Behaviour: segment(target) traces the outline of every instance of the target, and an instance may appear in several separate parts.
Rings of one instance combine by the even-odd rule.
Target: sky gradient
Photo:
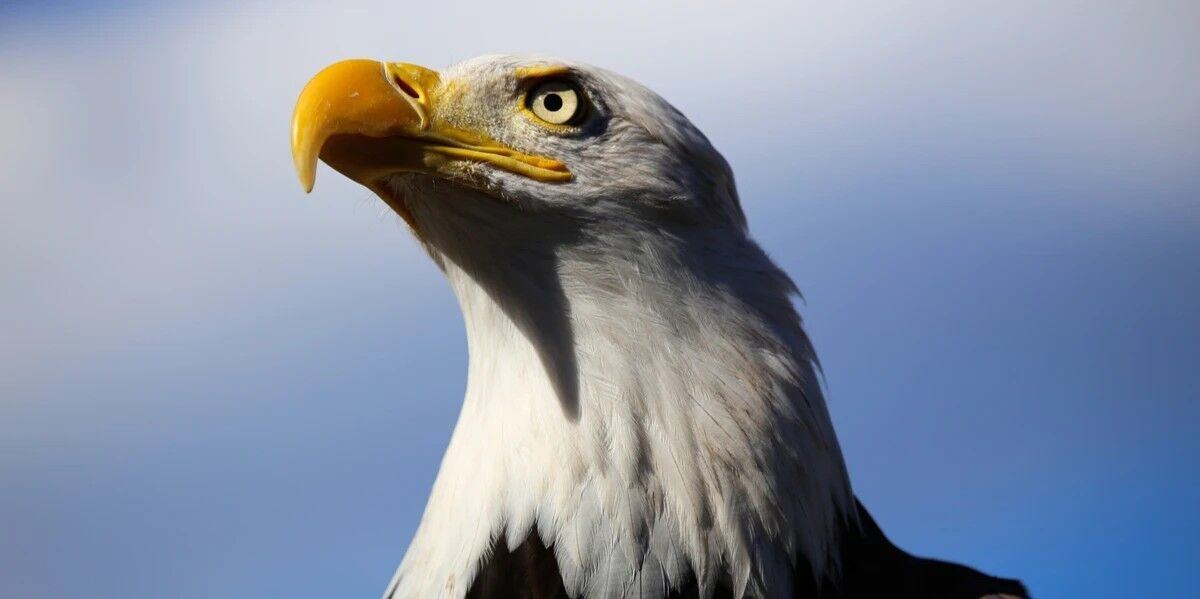
[[[913,552],[959,560],[996,574],[1023,578],[1037,597],[1194,597],[1200,541],[1200,310],[1200,8],[1186,2],[1032,2],[748,3],[737,9],[629,2],[557,7],[504,3],[266,2],[8,4],[0,8],[0,332],[0,597],[312,598],[378,596],[413,533],[461,402],[467,364],[461,318],[448,287],[399,221],[366,192],[322,167],[314,194],[303,196],[291,166],[287,125],[298,90],[317,69],[340,58],[363,56],[441,66],[485,52],[536,52],[582,60],[629,75],[663,94],[704,130],[732,164],[754,235],[806,294],[801,309],[824,366],[828,401],[857,492],[895,542]]]

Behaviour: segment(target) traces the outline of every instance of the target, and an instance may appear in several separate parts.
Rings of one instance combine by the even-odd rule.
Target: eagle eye
[[[586,98],[578,86],[570,82],[562,80],[549,80],[538,83],[527,93],[525,98],[526,108],[539,119],[553,125],[571,125],[579,123],[586,114]]]

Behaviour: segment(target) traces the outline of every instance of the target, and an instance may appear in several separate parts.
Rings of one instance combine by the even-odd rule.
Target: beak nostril
[[[394,75],[393,80],[397,87],[407,95],[416,100],[420,100],[420,94],[411,85],[398,75]]]

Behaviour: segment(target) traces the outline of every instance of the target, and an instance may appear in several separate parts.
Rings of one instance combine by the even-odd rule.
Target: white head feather
[[[748,596],[790,596],[794,564],[808,564],[818,577],[833,567],[838,531],[854,514],[851,489],[815,372],[814,354],[791,302],[794,286],[748,235],[729,167],[700,132],[662,98],[626,78],[585,65],[529,57],[487,56],[442,71],[442,85],[457,98],[446,121],[483,130],[511,147],[563,160],[576,178],[569,184],[548,184],[482,164],[463,165],[460,182],[422,175],[394,175],[389,183],[405,202],[433,259],[445,271],[464,314],[470,356],[469,379],[463,408],[417,534],[387,593],[389,598],[461,597],[492,548],[514,548],[534,532],[553,550],[569,594],[589,597],[656,596],[695,577],[703,597],[720,583]],[[566,65],[596,111],[582,136],[553,135],[520,112],[515,67]]]

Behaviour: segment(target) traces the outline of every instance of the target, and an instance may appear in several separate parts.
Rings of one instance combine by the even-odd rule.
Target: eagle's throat
[[[552,550],[570,596],[591,596],[599,584],[673,587],[688,583],[749,589],[788,588],[800,562],[817,574],[832,566],[838,534],[853,511],[852,494],[814,370],[814,356],[790,300],[792,285],[755,244],[736,231],[612,238],[567,234],[535,246],[506,230],[464,231],[422,229],[460,301],[467,330],[470,363],[465,402],[419,530],[392,586],[393,597],[414,597],[449,588],[463,594],[491,549],[515,550],[534,534]]]

